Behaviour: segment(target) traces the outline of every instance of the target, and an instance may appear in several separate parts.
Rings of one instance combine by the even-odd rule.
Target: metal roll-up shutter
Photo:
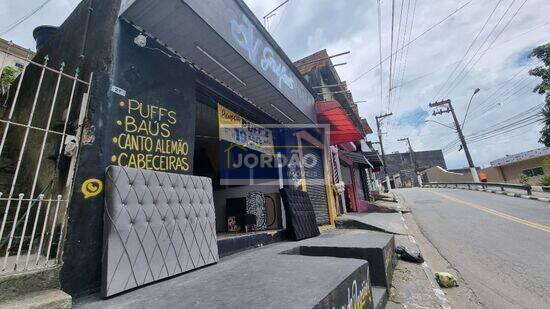
[[[315,156],[317,164],[312,165],[304,164],[306,184],[306,188],[315,212],[317,223],[319,225],[324,225],[329,224],[329,219],[328,204],[325,184],[324,177],[323,160],[320,149],[312,148],[304,148],[304,155],[310,155]]]

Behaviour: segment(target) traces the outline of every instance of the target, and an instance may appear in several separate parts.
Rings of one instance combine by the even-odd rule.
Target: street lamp
[[[467,108],[466,113],[461,126],[462,130],[464,127],[464,126],[469,110],[470,106],[474,96],[481,90],[478,88],[476,88],[473,93],[469,101]]]

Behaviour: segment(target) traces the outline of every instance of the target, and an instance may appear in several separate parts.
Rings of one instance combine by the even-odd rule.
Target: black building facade
[[[256,124],[311,124],[315,123],[314,93],[290,61],[244,3],[240,0],[222,1],[164,1],[151,12],[151,0],[116,0],[112,1],[84,0],[80,4],[59,28],[55,36],[40,49],[34,59],[43,59],[47,55],[52,66],[64,63],[66,72],[74,72],[77,68],[81,77],[92,80],[89,95],[86,89],[76,89],[75,97],[89,96],[78,162],[75,168],[73,190],[67,211],[66,232],[59,275],[62,289],[74,296],[96,292],[100,287],[103,235],[104,193],[86,195],[83,189],[90,180],[102,185],[108,165],[116,165],[175,173],[211,176],[216,184],[220,159],[211,153],[218,153],[218,120],[217,110],[222,106]],[[32,73],[28,78],[36,78]]]

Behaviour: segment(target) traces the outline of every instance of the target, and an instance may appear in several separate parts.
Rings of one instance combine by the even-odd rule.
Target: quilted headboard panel
[[[293,239],[296,240],[300,240],[321,235],[317,225],[315,213],[311,202],[308,193],[303,191],[290,188],[284,188],[280,190],[282,199],[286,210],[287,220],[287,226]]]
[[[219,260],[215,227],[215,216],[211,178],[168,173],[114,166],[109,166],[106,171],[106,199],[104,217],[104,233],[102,275],[102,295],[106,297],[158,280],[185,272],[199,267],[214,263]]]

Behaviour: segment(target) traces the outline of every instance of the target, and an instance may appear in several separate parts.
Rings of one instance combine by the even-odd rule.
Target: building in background
[[[34,52],[30,50],[6,40],[0,38],[0,68],[2,69],[9,66],[21,70],[26,66],[26,62],[21,60],[21,58],[25,58],[32,59],[34,55]]]
[[[491,167],[481,171],[487,173],[488,181],[515,183],[520,183],[525,181],[529,184],[534,185],[539,185],[544,175],[548,175],[550,171],[550,147],[545,147],[511,155],[508,155],[502,158],[490,162]]]
[[[417,167],[419,173],[430,168],[438,166],[444,169],[446,169],[445,159],[441,150],[430,150],[428,151],[419,151],[412,154],[410,152],[402,153],[397,152],[385,155],[385,160],[387,165],[387,169],[390,176],[391,187],[393,188],[412,187],[418,185],[418,177],[416,177],[415,166],[415,160]]]
[[[339,210],[341,214],[347,211],[366,211],[369,207],[370,190],[376,186],[372,182],[376,177],[369,177],[373,171],[381,166],[381,161],[370,143],[366,143],[367,136],[373,132],[366,120],[359,116],[358,107],[345,81],[342,81],[336,70],[336,66],[331,60],[335,56],[329,56],[325,49],[294,62],[297,68],[315,92],[317,117],[318,122],[330,125],[330,140],[332,159],[332,172],[335,183],[339,184],[339,189],[336,193],[336,198],[339,202]],[[366,155],[370,155],[370,159],[366,159]]]
[[[1,81],[0,88],[0,106],[5,107],[7,98],[9,95],[11,84],[27,64],[28,63],[22,59],[30,59],[34,56],[34,52],[4,39],[0,38],[0,77]],[[4,112],[4,108],[0,109],[0,116],[3,116]]]
[[[522,183],[526,183],[532,185],[540,185],[542,178],[550,173],[550,147],[545,147],[511,155],[508,155],[504,157],[490,162],[491,166],[483,169],[479,169],[479,173],[488,182],[500,182],[517,184]],[[424,180],[430,182],[468,182],[472,179],[468,169],[464,169],[446,170],[438,166],[426,170],[423,174]]]

